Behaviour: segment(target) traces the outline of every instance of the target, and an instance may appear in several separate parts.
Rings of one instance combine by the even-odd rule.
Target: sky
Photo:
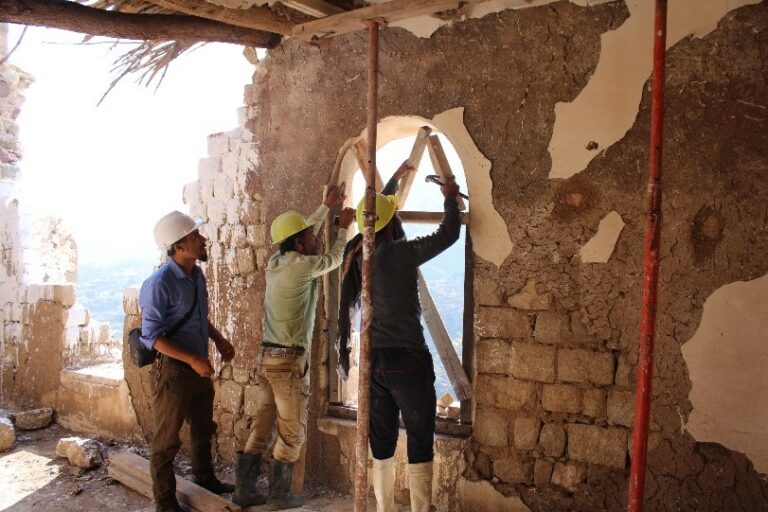
[[[58,30],[30,27],[9,61],[34,76],[34,81],[24,94],[26,98],[18,120],[20,139],[25,152],[21,163],[23,188],[20,205],[23,212],[62,218],[77,242],[80,262],[100,263],[158,256],[151,232],[156,221],[171,210],[188,211],[182,200],[183,184],[196,180],[198,160],[207,156],[207,135],[237,128],[237,108],[243,105],[243,85],[250,83],[254,68],[242,55],[242,46],[210,43],[173,61],[160,89],[136,84],[133,76],[126,77],[107,97],[101,105],[96,105],[113,79],[112,63],[128,46],[123,44],[110,52],[111,44],[81,45],[83,35]],[[11,25],[8,37],[9,48],[15,44],[21,32],[21,26]]]

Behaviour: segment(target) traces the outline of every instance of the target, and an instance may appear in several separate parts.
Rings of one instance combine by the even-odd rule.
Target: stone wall
[[[552,157],[562,143],[562,129],[551,142],[558,112],[585,91],[612,50],[628,61],[645,59],[645,44],[614,38],[647,22],[646,6],[616,2],[584,7],[564,2],[503,12],[442,27],[426,40],[396,28],[385,29],[381,36],[379,116],[418,116],[427,120],[461,106],[467,131],[489,165],[484,169],[493,184],[486,192],[471,187],[483,176],[467,176],[475,206],[489,201],[504,220],[512,244],[497,262],[483,259],[481,254],[498,254],[489,247],[475,247],[475,400],[473,431],[451,481],[436,491],[460,498],[441,504],[440,510],[476,509],[478,500],[514,509],[549,510],[625,509],[641,294],[644,221],[642,201],[647,165],[650,96],[647,71],[640,73],[638,108],[628,132],[616,142],[596,138],[584,168],[551,177]],[[688,395],[693,384],[681,348],[697,330],[706,298],[725,284],[758,278],[768,272],[766,217],[766,88],[764,82],[768,27],[768,7],[765,2],[731,11],[736,4],[714,1],[707,12],[673,11],[668,59],[664,216],[657,351],[653,396],[647,504],[654,509],[766,510],[768,487],[748,456],[729,449],[729,435],[701,442],[683,428],[694,409]],[[184,188],[190,211],[209,218],[205,233],[212,241],[211,259],[207,266],[214,320],[235,343],[239,357],[218,376],[219,452],[229,459],[245,438],[260,334],[267,224],[287,207],[310,213],[321,199],[323,188],[343,158],[347,144],[365,125],[366,36],[360,32],[310,45],[289,41],[270,53],[247,87],[241,129],[210,137],[209,156],[201,162],[199,181]],[[312,366],[313,387],[308,448],[308,477],[344,491],[351,490],[352,429],[324,416],[328,398],[327,314],[320,303]],[[601,117],[582,120],[569,131],[589,134],[610,121]],[[619,75],[598,78],[614,86],[603,94],[618,94],[626,77]],[[762,387],[743,392],[745,402],[765,401]],[[473,219],[470,201],[470,231],[483,229]]]
[[[76,303],[76,244],[59,219],[44,218],[36,219],[24,214],[19,201],[19,186],[22,178],[21,165],[22,153],[16,120],[24,100],[23,92],[32,79],[28,74],[6,62],[0,68],[0,249],[1,253],[0,278],[0,324],[0,404],[55,406],[61,370],[67,366],[93,364],[118,360],[121,343],[110,336],[108,325],[90,321],[88,311]],[[7,25],[0,25],[0,47],[5,49]]]

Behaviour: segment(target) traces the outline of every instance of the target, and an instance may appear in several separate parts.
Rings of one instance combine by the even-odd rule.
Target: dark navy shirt
[[[194,300],[194,286],[198,287],[198,301],[195,310],[182,327],[170,338],[181,348],[196,355],[208,357],[208,298],[205,278],[200,268],[195,265],[192,278],[171,258],[159,268],[142,284],[139,299],[142,314],[141,341],[147,348],[152,348],[158,336],[170,330],[192,307]]]

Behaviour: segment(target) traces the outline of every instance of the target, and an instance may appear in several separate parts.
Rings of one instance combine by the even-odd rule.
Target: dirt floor
[[[70,465],[66,459],[56,457],[55,448],[59,439],[77,435],[55,424],[48,428],[32,431],[18,431],[13,449],[0,455],[0,511],[45,511],[68,512],[113,510],[123,512],[154,512],[154,504],[147,498],[115,481],[107,475],[106,462],[94,470],[84,470]],[[324,489],[306,489],[309,502],[304,508],[294,510],[318,512],[352,512],[352,499]],[[228,464],[218,464],[217,473],[222,480],[234,482],[233,469]],[[177,460],[176,473],[188,478],[190,470],[189,461],[180,456]],[[107,442],[102,444],[105,458],[110,451],[125,449],[127,445]],[[147,448],[131,448],[137,453],[146,457],[148,452]],[[264,511],[266,507],[250,507],[249,511]],[[266,489],[266,481],[263,476],[258,484]],[[373,503],[369,503],[369,510],[374,511]]]

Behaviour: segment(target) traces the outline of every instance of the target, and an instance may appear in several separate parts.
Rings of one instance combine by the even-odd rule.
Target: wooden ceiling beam
[[[162,8],[179,12],[187,15],[194,16],[249,29],[260,30],[286,35],[291,35],[292,29],[296,24],[286,20],[266,6],[257,6],[247,9],[234,9],[221,6],[203,0],[146,0]]]
[[[92,35],[119,39],[140,40],[159,40],[213,42],[221,42],[265,48],[272,48],[278,45],[281,39],[279,34],[228,25],[223,23],[185,15],[147,14],[131,14],[92,8],[68,0],[0,0],[0,22],[56,28]]]
[[[281,0],[281,3],[295,10],[316,18],[321,18],[346,12],[344,9],[324,0]]]
[[[353,10],[300,24],[294,27],[292,37],[302,40],[333,36],[365,29],[365,20],[379,18],[390,23],[422,15],[428,15],[443,11],[455,9],[467,4],[479,3],[485,0],[392,0],[388,2]]]

